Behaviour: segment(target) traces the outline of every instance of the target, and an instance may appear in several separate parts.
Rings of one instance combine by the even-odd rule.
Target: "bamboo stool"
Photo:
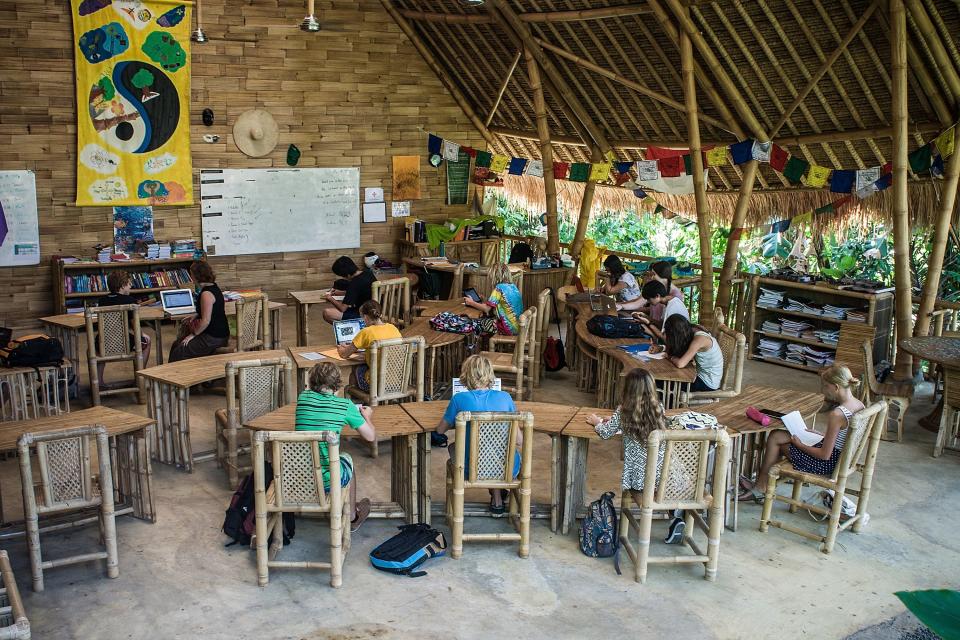
[[[327,432],[256,431],[253,440],[253,452],[256,536],[255,541],[258,585],[264,587],[269,583],[269,568],[300,568],[330,570],[330,585],[338,589],[342,584],[342,566],[351,543],[349,501],[344,499],[349,487],[341,487],[341,471],[339,437]],[[330,514],[330,562],[275,560],[283,545],[283,513],[310,514]],[[319,445],[322,440],[326,442],[329,465],[329,490],[325,490]],[[268,493],[265,475],[265,445],[270,442],[274,477]],[[268,546],[271,531],[272,539]]]
[[[522,559],[529,556],[531,496],[531,476],[534,418],[532,413],[461,412],[457,416],[453,459],[447,461],[446,490],[446,519],[451,531],[451,557],[456,559],[462,557],[463,541],[519,542],[518,554]],[[475,488],[498,490],[505,489],[509,491],[508,518],[517,533],[464,533],[464,491]],[[522,428],[522,448],[519,478],[513,475],[518,434]],[[469,422],[471,431],[468,444],[467,427]],[[465,471],[465,462],[469,454],[469,468]]]
[[[107,559],[107,576],[114,579],[119,575],[114,503],[114,491],[110,449],[105,426],[97,425],[39,433],[24,433],[18,440],[18,453],[20,464],[26,533],[30,556],[33,590],[41,593],[44,589],[43,570],[94,560]],[[94,507],[99,508],[100,529],[105,551],[84,554],[52,560],[42,560],[39,530],[39,516],[74,512]],[[90,453],[90,439],[95,438],[100,477],[93,476]],[[31,451],[32,446],[36,451],[37,462],[40,469],[40,482],[34,487]]]
[[[858,534],[864,525],[881,434],[885,427],[887,405],[886,401],[878,401],[853,415],[847,428],[848,432],[842,453],[831,477],[796,471],[786,459],[771,467],[760,524],[760,532],[767,532],[769,524],[821,543],[820,550],[824,553],[831,554],[838,532],[849,529]],[[787,503],[792,514],[799,508],[829,517],[825,536],[771,518],[772,507],[775,500]],[[834,491],[832,509],[802,501],[799,494],[805,483]],[[842,498],[848,494],[858,497],[855,515],[840,523]],[[792,479],[793,488],[791,497],[777,495],[776,488],[781,479]],[[849,476],[856,472],[862,474],[859,489],[848,488]]]
[[[7,550],[0,550],[0,579],[2,579],[2,587],[0,587],[0,638],[7,640],[29,640],[31,636],[30,623],[26,616],[14,575],[10,566]]]
[[[944,384],[943,391],[943,406],[940,423],[935,445],[933,456],[938,457],[942,454],[944,449],[955,451],[960,449],[958,445],[958,417],[960,417],[960,370],[945,366],[942,366]]]
[[[697,431],[655,430],[648,437],[644,487],[639,499],[635,491],[624,490],[621,499],[620,542],[634,566],[634,581],[645,583],[649,564],[703,564],[705,568],[705,580],[715,581],[718,564],[720,539],[724,524],[724,502],[727,484],[727,470],[730,458],[730,439],[725,430],[710,430]],[[686,528],[683,543],[693,551],[693,555],[649,556],[653,511],[671,511],[683,509]],[[704,549],[694,538],[694,525],[707,535],[707,543]],[[711,444],[716,444],[712,474],[709,470]],[[631,500],[640,507],[639,519],[630,509]],[[631,542],[630,535],[635,529],[638,533],[637,547]],[[662,456],[663,463],[659,475],[656,462]],[[706,487],[708,478],[712,479],[709,493]],[[708,513],[706,520],[702,514],[702,510]]]

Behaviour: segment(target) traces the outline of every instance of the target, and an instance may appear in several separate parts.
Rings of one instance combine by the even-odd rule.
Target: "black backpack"
[[[370,561],[375,568],[390,573],[412,577],[426,576],[426,571],[414,571],[414,569],[430,558],[444,555],[447,541],[441,532],[424,523],[399,526],[400,532],[378,546],[370,552]]]
[[[58,339],[42,334],[34,334],[11,340],[5,347],[0,348],[0,363],[8,367],[35,367],[61,364],[64,357],[63,347]]]
[[[618,528],[618,520],[614,502],[614,492],[606,492],[597,500],[590,504],[587,515],[582,521],[579,533],[579,542],[581,550],[585,555],[592,557],[615,557],[615,568],[620,575],[619,563],[617,558],[620,544]]]
[[[508,261],[509,264],[525,263],[534,256],[531,246],[525,242],[518,242],[513,245]]]
[[[243,479],[231,498],[230,504],[226,510],[222,531],[233,540],[224,546],[231,546],[237,544],[248,546],[255,532],[255,514],[254,477],[252,472]],[[288,545],[295,534],[295,519],[293,513],[283,513],[283,544]],[[265,478],[273,478],[272,467],[269,462],[265,462]],[[273,539],[271,534],[268,544]]]
[[[645,330],[644,325],[638,322],[612,316],[594,316],[587,321],[587,328],[590,333],[599,337],[612,339],[633,338],[650,338],[649,334]]]

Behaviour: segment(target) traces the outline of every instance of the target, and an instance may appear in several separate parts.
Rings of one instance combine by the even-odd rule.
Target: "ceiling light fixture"
[[[201,8],[201,0],[196,0],[196,10],[197,26],[196,30],[191,33],[191,40],[196,43],[201,44],[205,43],[208,39],[202,29],[201,24],[202,17]]]
[[[300,22],[299,27],[302,31],[313,33],[320,32],[321,26],[314,14],[314,0],[307,0],[307,14],[304,19]]]
[[[484,4],[485,0],[460,0],[461,4],[468,6],[479,6]]]

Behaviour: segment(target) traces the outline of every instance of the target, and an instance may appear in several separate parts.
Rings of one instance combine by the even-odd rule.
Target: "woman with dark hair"
[[[674,299],[683,302],[683,293],[672,282],[672,263],[665,261],[659,261],[652,264],[643,274],[644,283],[659,282],[664,286],[666,293],[660,302],[654,304],[650,303],[642,296],[634,301],[618,304],[617,311],[643,311],[654,324],[661,325],[666,316],[665,311],[670,301]]]
[[[615,255],[610,255],[604,260],[603,265],[609,277],[607,284],[603,285],[602,292],[608,295],[617,296],[624,302],[629,302],[640,298],[640,288],[633,274],[627,271],[619,257]]]
[[[716,340],[712,335],[696,325],[692,325],[686,318],[679,314],[674,314],[667,318],[664,325],[663,336],[666,354],[672,363],[679,368],[684,368],[693,360],[697,369],[697,377],[691,387],[691,391],[711,391],[719,389],[722,383],[724,361],[722,352]],[[650,347],[654,353],[659,351],[659,347]]]
[[[214,354],[218,348],[226,346],[229,340],[230,334],[222,291],[216,283],[214,271],[206,261],[194,261],[190,267],[190,274],[200,292],[197,303],[198,313],[184,319],[181,324],[180,336],[172,346],[169,356],[169,363]]]
[[[360,318],[359,307],[372,298],[372,284],[377,278],[369,268],[360,269],[352,259],[347,256],[340,256],[333,262],[332,271],[340,278],[334,282],[334,291],[326,295],[325,299],[331,306],[323,309],[323,319],[332,324],[336,320]],[[343,291],[343,301],[338,300],[334,297],[338,291]]]

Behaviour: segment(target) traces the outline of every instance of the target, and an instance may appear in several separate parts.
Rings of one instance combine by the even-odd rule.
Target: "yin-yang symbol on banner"
[[[158,149],[170,139],[177,127],[180,115],[180,103],[176,88],[164,72],[149,63],[137,61],[124,61],[116,64],[109,76],[103,76],[91,89],[89,100],[89,111],[94,126],[103,140],[112,147],[128,153],[146,153]]]

